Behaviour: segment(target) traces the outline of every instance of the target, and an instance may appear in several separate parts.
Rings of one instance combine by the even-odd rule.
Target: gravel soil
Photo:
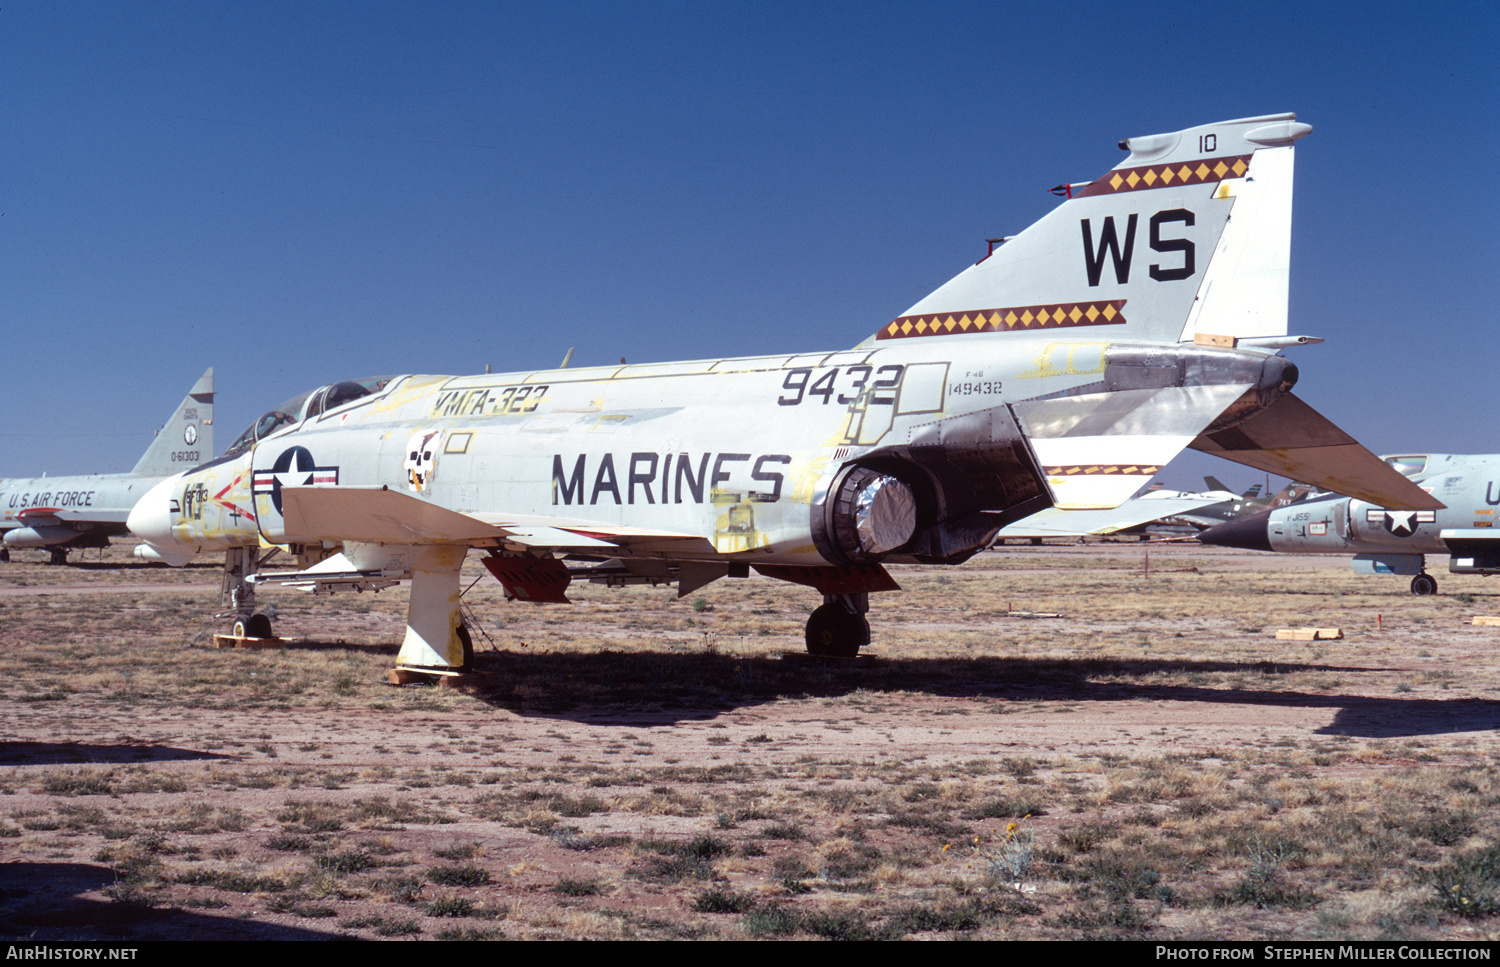
[[[859,660],[815,661],[800,650],[800,626],[815,597],[808,591],[763,580],[722,581],[679,601],[665,588],[574,588],[575,606],[537,607],[505,601],[489,578],[469,592],[481,675],[461,687],[392,687],[382,682],[402,629],[402,591],[328,599],[276,598],[287,646],[269,653],[209,649],[202,617],[215,607],[218,572],[130,566],[113,550],[81,567],[0,564],[0,643],[9,655],[10,677],[0,697],[0,930],[9,940],[703,938],[1496,938],[1497,917],[1459,915],[1435,902],[1428,871],[1494,843],[1499,797],[1460,787],[1500,761],[1499,629],[1472,625],[1473,615],[1500,613],[1499,588],[1430,563],[1443,588],[1437,598],[1414,599],[1401,579],[1355,578],[1343,558],[1307,559],[1170,544],[1010,547],[960,567],[892,569],[907,592],[871,602],[875,642]],[[1387,844],[1404,857],[1355,875],[1316,821],[1352,815],[1369,826],[1385,792],[1449,781],[1425,798],[1440,815],[1457,818],[1451,837],[1402,834]],[[1077,871],[1089,868],[1094,829],[1115,854],[1149,856],[1160,884],[1117,895]],[[1297,851],[1278,852],[1282,882],[1307,890],[1307,903],[1224,897],[1298,829]],[[1275,630],[1302,626],[1340,627],[1336,641],[1282,642]]]

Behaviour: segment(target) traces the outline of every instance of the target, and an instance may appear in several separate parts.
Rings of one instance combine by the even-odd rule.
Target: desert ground
[[[268,591],[287,648],[261,651],[211,648],[218,569],[138,565],[126,546],[75,555],[80,566],[46,567],[42,552],[20,552],[0,568],[0,857],[0,929],[8,939],[122,941],[152,939],[783,939],[1500,939],[1500,629],[1472,625],[1474,615],[1500,614],[1500,584],[1434,569],[1441,593],[1416,599],[1403,578],[1355,577],[1344,558],[1290,557],[1181,545],[1094,544],[1000,549],[956,568],[893,567],[904,592],[872,596],[873,645],[857,660],[810,659],[800,637],[816,593],[762,578],[721,581],[678,600],[672,588],[573,586],[573,606],[510,603],[471,555],[468,603],[484,688],[386,685],[403,624],[404,590],[327,597]],[[1339,627],[1338,640],[1276,641],[1278,628]]]

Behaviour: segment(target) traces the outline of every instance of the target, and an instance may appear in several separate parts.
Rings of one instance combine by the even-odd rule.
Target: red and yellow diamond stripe
[[[1043,470],[1046,476],[1075,476],[1108,475],[1143,476],[1153,475],[1161,470],[1161,465],[1094,465],[1072,465],[1044,466]]]
[[[960,312],[905,316],[897,318],[877,333],[877,340],[973,333],[1014,331],[1104,325],[1121,325],[1127,322],[1122,310],[1126,299],[1088,302],[973,310]]]
[[[1091,183],[1072,197],[1082,197],[1156,188],[1218,182],[1226,179],[1243,177],[1249,166],[1251,154],[1191,162],[1182,162],[1117,169]]]

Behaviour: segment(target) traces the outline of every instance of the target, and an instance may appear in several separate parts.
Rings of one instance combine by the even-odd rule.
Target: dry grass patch
[[[1463,623],[1497,596],[1479,579],[1450,578],[1455,593],[1422,600],[1344,570],[1218,551],[1153,549],[1149,581],[1138,548],[1057,548],[983,556],[962,570],[896,569],[907,592],[874,600],[872,657],[848,663],[801,658],[801,624],[815,595],[760,580],[718,582],[684,602],[665,589],[578,588],[573,609],[508,604],[488,583],[469,593],[483,630],[477,663],[500,683],[489,695],[384,686],[405,608],[402,592],[328,601],[277,595],[281,630],[302,639],[286,652],[231,652],[184,646],[217,590],[214,573],[7,566],[6,578],[84,585],[84,593],[0,594],[0,632],[12,663],[0,704],[8,744],[0,761],[0,855],[22,879],[0,912],[13,932],[45,939],[99,939],[100,909],[119,915],[110,937],[617,938],[1449,938],[1496,935],[1500,807],[1493,633]],[[1343,626],[1343,642],[1273,643],[1267,628],[1310,624]],[[1005,617],[1010,610],[1062,612],[1049,621]],[[112,581],[146,587],[112,594]]]

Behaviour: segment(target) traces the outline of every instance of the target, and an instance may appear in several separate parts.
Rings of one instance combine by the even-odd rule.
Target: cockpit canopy
[[[1428,454],[1404,454],[1388,456],[1383,458],[1386,463],[1407,477],[1412,478],[1419,476],[1425,472],[1428,461]]]
[[[223,456],[234,456],[252,447],[255,443],[284,428],[332,410],[352,401],[371,395],[385,388],[394,377],[383,376],[342,381],[303,393],[284,402],[261,416],[234,440]]]

